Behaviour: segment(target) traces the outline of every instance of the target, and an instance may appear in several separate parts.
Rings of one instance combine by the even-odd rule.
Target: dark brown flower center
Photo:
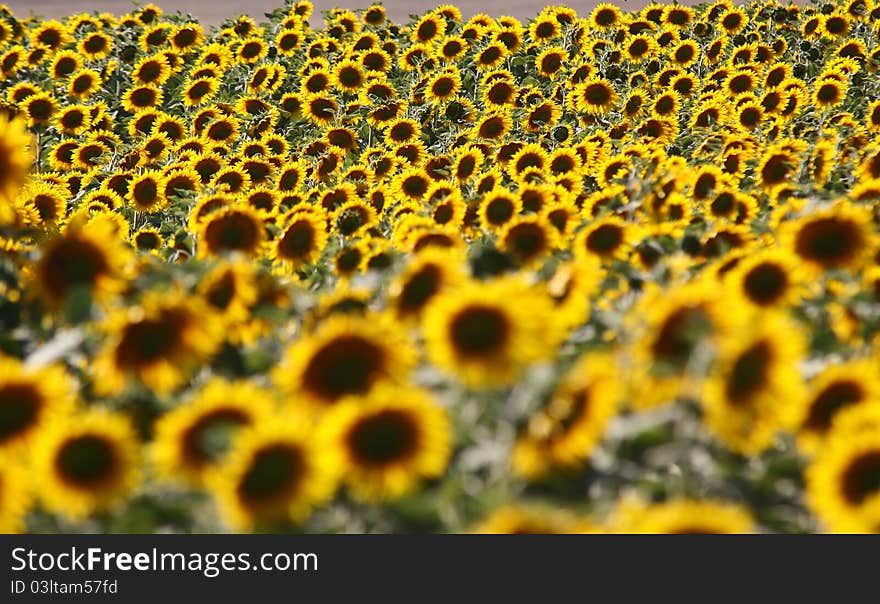
[[[472,305],[457,313],[450,325],[450,334],[455,351],[462,356],[478,358],[495,353],[504,348],[511,336],[511,326],[508,318],[500,309],[490,306]]]
[[[332,402],[343,396],[351,394],[365,394],[385,370],[385,351],[378,345],[369,339],[356,335],[347,335],[335,338],[316,351],[306,366],[303,380],[308,390],[325,401]]]
[[[256,453],[247,470],[242,477],[237,487],[237,494],[246,505],[256,507],[271,503],[295,490],[303,477],[305,469],[305,462],[302,451],[293,445],[279,443],[266,446]]]
[[[65,482],[76,488],[85,489],[96,488],[113,478],[119,464],[114,444],[99,435],[87,434],[70,439],[62,445],[56,455],[55,460],[57,472]]]
[[[382,467],[404,460],[411,456],[418,446],[419,434],[418,427],[409,415],[399,410],[385,410],[361,419],[352,427],[347,438],[347,445],[354,459],[365,466]]]

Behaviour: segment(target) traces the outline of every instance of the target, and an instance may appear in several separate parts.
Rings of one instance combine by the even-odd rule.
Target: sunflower
[[[702,402],[705,414],[705,421],[710,431],[721,439],[730,449],[746,454],[755,454],[770,447],[778,430],[792,428],[798,420],[797,413],[805,393],[797,365],[804,357],[806,348],[803,335],[795,325],[779,317],[767,315],[751,328],[721,339],[719,357],[712,375],[706,386]]]
[[[278,220],[282,230],[272,245],[270,255],[272,259],[294,269],[306,264],[311,264],[317,261],[323,251],[328,239],[328,234],[326,228],[327,218],[323,213],[316,211],[299,211],[295,210]]]
[[[306,117],[320,127],[325,127],[331,123],[336,117],[339,107],[336,101],[332,98],[322,93],[317,94],[311,94],[306,97],[303,109]]]
[[[50,68],[50,73],[53,78],[59,80],[67,79],[71,74],[82,68],[82,61],[76,52],[68,51],[60,51],[53,59]]]
[[[605,3],[600,3],[592,11],[589,18],[590,24],[595,27],[602,30],[612,28],[620,24],[623,19],[620,9],[613,5]]]
[[[173,73],[164,56],[160,55],[153,55],[140,59],[134,66],[132,72],[132,77],[138,85],[153,85],[160,86],[164,84]]]
[[[248,37],[241,41],[236,50],[236,57],[239,62],[243,64],[253,64],[258,63],[261,59],[265,58],[268,53],[268,47],[266,43],[263,39],[256,37]]]
[[[756,527],[749,511],[741,505],[725,502],[705,500],[676,499],[660,503],[647,505],[640,502],[625,502],[615,513],[613,522],[614,532],[649,534],[739,534],[756,532]]]
[[[70,40],[70,33],[66,27],[58,21],[54,20],[49,21],[42,21],[39,26],[30,32],[30,37],[31,43],[35,46],[44,46],[55,52]]]
[[[609,112],[616,103],[618,96],[611,84],[604,79],[591,77],[574,86],[572,91],[571,104],[577,111],[592,115],[603,115]]]
[[[720,25],[728,35],[735,35],[741,32],[747,26],[749,19],[746,11],[739,7],[731,7],[726,9],[720,17],[718,21]]]
[[[275,40],[275,45],[280,55],[289,57],[294,55],[301,47],[304,40],[303,32],[297,29],[282,29],[277,34]]]
[[[855,433],[847,432],[828,439],[806,471],[807,491],[807,501],[815,514],[823,523],[826,529],[833,532],[861,532],[865,530],[863,514],[880,501],[880,431],[874,429]]]
[[[672,63],[676,66],[685,69],[696,63],[699,58],[699,48],[695,42],[691,40],[686,40],[681,42],[671,51],[670,56]]]
[[[548,101],[543,102],[539,102],[529,107],[526,120],[526,129],[531,132],[536,132],[553,125],[557,123],[563,111],[555,103]]]
[[[527,267],[540,264],[556,249],[560,246],[560,240],[559,233],[545,218],[533,215],[517,217],[505,224],[499,232],[498,237],[501,248],[516,259],[520,264]]]
[[[284,360],[274,372],[274,381],[294,404],[317,410],[325,410],[347,395],[367,396],[378,383],[385,381],[396,383],[403,382],[414,361],[414,354],[411,343],[403,336],[396,333],[381,316],[360,318],[334,315],[321,324],[314,334],[302,338],[287,349]]]
[[[707,365],[708,347],[721,333],[735,332],[733,324],[735,317],[722,313],[717,289],[703,281],[668,288],[648,287],[634,313],[633,319],[645,323],[633,349],[634,368],[638,377],[633,384],[633,403],[636,408],[650,408],[667,403],[679,397],[695,394],[692,372]]]
[[[362,19],[365,24],[376,27],[380,26],[386,21],[386,13],[384,7],[379,4],[374,4],[367,8],[362,15]]]
[[[785,225],[784,238],[788,246],[805,264],[807,268],[819,271],[840,268],[848,268],[855,269],[861,266],[875,250],[875,235],[869,226],[871,221],[869,212],[863,207],[843,204],[837,206],[815,211]]]
[[[419,253],[409,262],[404,270],[389,289],[390,305],[399,320],[406,320],[420,317],[424,309],[436,295],[461,283],[466,278],[461,256],[453,250],[428,248]]]
[[[690,122],[690,128],[709,128],[716,124],[723,122],[727,112],[726,106],[713,98],[709,98],[694,109]]]
[[[234,530],[249,531],[280,523],[305,521],[313,508],[332,499],[338,483],[338,470],[331,465],[331,458],[323,452],[322,443],[316,441],[309,421],[297,415],[282,415],[279,421],[263,422],[242,431],[233,442],[232,448],[216,471],[207,480],[216,498],[221,515]]]
[[[165,209],[169,203],[164,194],[165,188],[163,175],[155,170],[146,170],[132,178],[129,184],[128,199],[130,205],[143,212],[150,213],[158,213]]]
[[[218,466],[229,451],[233,437],[243,429],[269,422],[274,413],[274,400],[266,390],[245,381],[230,382],[216,377],[200,389],[192,399],[162,415],[156,425],[152,452],[157,474],[165,480],[202,487],[212,471]]]
[[[480,222],[485,229],[491,230],[495,230],[499,229],[512,220],[522,210],[522,201],[517,195],[510,191],[499,187],[494,189],[489,193],[480,201],[479,210]]]
[[[75,393],[72,382],[61,367],[53,366],[37,368],[25,366],[18,360],[0,355],[0,453],[19,453],[32,444],[35,438],[58,416],[65,416],[73,407]]]
[[[386,386],[377,386],[365,399],[355,397],[343,399],[322,418],[318,440],[329,444],[336,465],[344,470],[344,479],[355,498],[369,502],[399,498],[416,488],[421,479],[438,477],[445,471],[450,454],[452,436],[450,422],[444,408],[435,403],[425,391],[410,387]]]
[[[449,101],[457,95],[461,89],[462,84],[459,71],[450,69],[440,71],[433,75],[428,81],[425,92],[427,99],[436,102],[441,103]]]
[[[68,192],[63,184],[43,181],[31,181],[15,202],[33,214],[33,222],[39,224],[45,228],[55,226],[63,220],[67,211],[65,200],[68,196]]]
[[[182,92],[182,99],[185,106],[192,107],[196,107],[204,104],[210,101],[218,91],[220,83],[218,79],[211,77],[200,77],[187,81]]]
[[[208,141],[215,143],[231,143],[237,139],[240,129],[240,125],[238,120],[230,116],[219,116],[209,122],[201,133],[202,137]]]
[[[617,217],[611,216],[589,224],[578,233],[574,246],[575,254],[581,257],[594,256],[606,261],[625,258],[633,246],[638,243],[640,233],[637,227]]]
[[[222,324],[207,304],[197,297],[189,296],[177,291],[149,293],[140,305],[118,310],[111,315],[103,327],[108,336],[103,349],[93,363],[94,387],[97,392],[107,394],[121,392],[129,379],[135,379],[159,394],[168,393],[183,383],[204,360],[217,349],[223,335]]]
[[[433,363],[455,375],[469,386],[480,389],[506,385],[515,380],[527,365],[546,359],[562,336],[561,331],[553,321],[552,302],[548,295],[517,278],[509,277],[483,283],[469,282],[434,297],[425,309],[422,325],[428,356]],[[533,317],[548,317],[548,321],[536,322]]]
[[[88,221],[76,220],[67,224],[62,232],[48,240],[42,248],[42,254],[34,269],[34,283],[44,301],[52,307],[58,307],[70,301],[71,297],[85,293],[92,299],[103,301],[121,290],[125,284],[124,271],[129,258],[129,249],[119,240],[110,223],[103,221]]]
[[[519,180],[524,180],[525,176],[528,171],[535,171],[540,174],[549,166],[550,160],[547,153],[540,145],[532,143],[524,145],[511,157],[510,164],[508,168],[512,178]]]
[[[176,51],[185,52],[194,48],[202,43],[204,39],[204,32],[200,25],[191,23],[187,23],[176,27],[170,39],[172,46]]]
[[[877,378],[870,361],[856,359],[842,363],[828,366],[812,379],[809,384],[809,394],[803,400],[805,405],[797,435],[797,445],[803,452],[810,454],[820,454],[827,435],[837,431],[837,422],[847,411],[863,405],[875,405],[880,398],[880,382]]]
[[[659,49],[657,43],[654,38],[647,35],[640,34],[633,37],[626,41],[624,48],[626,57],[631,61],[638,62],[645,60],[655,55]]]
[[[366,269],[367,255],[370,243],[369,240],[363,239],[342,245],[333,259],[332,263],[333,271],[340,280],[344,282]]]
[[[802,294],[805,278],[796,259],[790,252],[780,249],[770,249],[757,252],[740,262],[734,270],[730,271],[726,277],[734,294],[746,303],[761,308],[781,307],[796,303]]]
[[[19,45],[14,45],[3,53],[0,57],[0,72],[5,78],[9,78],[13,76],[22,68],[25,61],[25,49]]]
[[[497,111],[487,113],[474,127],[474,131],[477,137],[484,139],[497,140],[503,139],[511,129],[512,123],[510,116],[505,110],[495,110]]]
[[[431,178],[420,168],[409,168],[399,174],[395,180],[395,187],[399,193],[401,198],[414,202],[418,202],[423,199],[431,185]]]
[[[116,192],[108,188],[103,187],[92,191],[84,196],[81,201],[80,207],[85,207],[90,209],[94,208],[98,208],[112,211],[123,206],[123,200]]]
[[[124,502],[140,482],[138,439],[133,427],[126,416],[97,408],[79,412],[54,422],[41,435],[35,449],[35,470],[41,479],[40,499],[49,511],[79,520],[94,512],[106,511]]]
[[[590,455],[602,437],[607,426],[616,413],[622,393],[617,380],[613,359],[596,354],[583,357],[556,388],[544,406],[530,417],[526,426],[518,437],[513,453],[512,463],[515,472],[530,479],[540,478],[553,467],[568,468],[579,468]]]
[[[258,294],[256,284],[256,280],[253,269],[246,263],[240,260],[226,262],[221,262],[204,277],[199,286],[199,292],[207,303],[233,330],[227,337],[234,340],[234,326],[247,320],[251,306],[256,303]]]
[[[39,92],[27,97],[21,104],[21,111],[27,119],[28,127],[43,126],[48,124],[58,110],[58,102],[50,93],[44,92]]]
[[[567,327],[573,327],[581,325],[588,319],[590,311],[590,299],[596,291],[602,271],[597,261],[589,262],[581,261],[560,263],[546,283],[546,289],[553,302],[555,314],[559,323]]]
[[[786,149],[777,146],[773,146],[766,150],[761,159],[758,169],[758,173],[761,183],[766,190],[771,190],[783,184],[787,183],[794,174],[799,163],[797,155]]]
[[[488,71],[496,68],[504,61],[508,53],[507,47],[502,43],[498,42],[494,42],[487,45],[477,52],[474,58],[477,68],[481,71]]]
[[[124,93],[122,99],[122,104],[125,109],[131,113],[135,113],[150,108],[155,108],[161,105],[163,101],[163,93],[161,89],[152,85],[139,85],[131,88]]]
[[[814,91],[812,97],[813,102],[816,107],[823,109],[830,109],[839,106],[843,101],[847,92],[847,87],[845,83],[833,78],[824,78],[816,82]]]
[[[71,75],[68,85],[68,94],[72,97],[79,100],[83,100],[87,99],[100,89],[102,82],[101,76],[98,72],[91,69],[82,69]]]
[[[199,256],[214,256],[230,252],[237,252],[249,255],[256,255],[266,239],[266,233],[265,224],[256,211],[248,206],[239,204],[234,204],[217,210],[198,225]]]
[[[163,248],[165,243],[158,229],[151,227],[145,227],[132,234],[131,242],[134,248],[139,251],[159,254]]]

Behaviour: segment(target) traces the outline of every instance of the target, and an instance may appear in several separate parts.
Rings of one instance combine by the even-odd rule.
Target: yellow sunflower
[[[618,96],[612,85],[606,80],[599,78],[589,78],[574,86],[571,92],[571,104],[577,111],[592,115],[603,115],[609,112],[617,102]]]
[[[531,479],[541,478],[552,467],[569,468],[580,467],[596,447],[610,421],[616,414],[622,395],[617,376],[616,368],[612,359],[601,354],[591,354],[585,356],[572,368],[544,406],[530,417],[526,426],[518,438],[513,453],[512,463],[515,472]]]
[[[75,396],[72,382],[62,368],[54,366],[40,367],[25,366],[18,360],[0,355],[0,453],[22,453],[55,417],[67,414],[72,408]]]
[[[870,211],[863,206],[854,206],[847,203],[841,204],[813,212],[784,225],[782,237],[794,254],[810,269],[815,273],[831,269],[859,269],[876,250],[876,235],[871,226]]]
[[[405,321],[419,318],[426,307],[436,295],[462,282],[467,277],[461,254],[455,250],[432,248],[428,247],[414,256],[396,280],[389,286],[389,295],[390,305],[399,320]]]
[[[208,477],[208,484],[216,498],[221,516],[236,531],[260,530],[278,524],[302,522],[307,519],[313,508],[332,499],[338,484],[338,469],[334,465],[323,444],[315,439],[313,427],[309,421],[298,415],[282,414],[270,422],[264,422],[243,431],[235,438],[231,449],[220,466]]]
[[[366,396],[379,382],[388,381],[395,383],[404,382],[415,360],[413,346],[399,330],[382,317],[366,316],[362,318],[335,314],[323,322],[313,334],[304,335],[287,349],[284,359],[274,371],[273,378],[289,402],[312,410],[323,411],[348,395]]]
[[[469,386],[479,389],[503,386],[513,382],[529,364],[549,358],[562,337],[561,329],[554,319],[552,300],[546,293],[518,278],[506,277],[483,283],[470,282],[435,297],[425,309],[422,326],[429,359],[439,367],[455,375]]]
[[[880,499],[880,430],[874,429],[855,433],[845,432],[828,439],[806,471],[807,486],[806,493],[809,506],[829,532],[861,532],[865,530],[864,514],[877,506]]]
[[[437,404],[426,392],[415,388],[385,385],[375,388],[366,398],[354,397],[342,400],[322,418],[318,439],[332,447],[330,454],[342,470],[345,481],[356,498],[370,502],[397,498],[413,490],[421,479],[436,478],[444,472],[450,455],[452,431],[445,409]]]
[[[115,311],[103,327],[109,338],[93,363],[94,389],[101,393],[115,393],[121,391],[129,380],[135,379],[159,394],[168,393],[183,383],[217,348],[223,335],[222,323],[208,305],[199,298],[186,295],[179,291],[148,293],[142,304]]]
[[[130,250],[118,236],[112,222],[101,220],[85,221],[79,218],[70,221],[59,234],[49,239],[42,247],[42,254],[35,267],[33,275],[34,284],[40,296],[49,306],[57,308],[70,300],[72,296],[85,293],[95,300],[103,302],[121,291],[126,282],[126,268],[131,254]]]
[[[804,359],[806,347],[804,336],[795,324],[778,316],[766,315],[752,321],[750,327],[721,339],[719,345],[720,353],[713,372],[705,386],[702,402],[707,427],[731,449],[744,454],[756,454],[770,447],[778,431],[782,429],[792,429],[799,420],[805,394],[804,383],[797,366]]]
[[[96,408],[79,412],[56,421],[43,432],[35,448],[35,470],[41,481],[39,492],[40,499],[47,509],[75,520],[80,520],[94,512],[106,511],[123,503],[140,482],[141,472],[138,438],[132,425],[126,416]]]
[[[218,209],[198,224],[198,252],[200,256],[216,256],[226,253],[235,252],[247,255],[256,255],[262,247],[266,239],[266,231],[265,224],[256,211],[247,205],[235,204]]]
[[[274,400],[269,392],[249,382],[241,381],[230,382],[216,377],[205,385],[187,402],[163,414],[157,422],[152,447],[153,458],[157,473],[161,478],[174,482],[180,481],[195,486],[202,486],[212,469],[216,468],[228,452],[234,435],[244,428],[270,422],[274,416]]]
[[[817,454],[834,426],[836,428],[838,418],[846,411],[867,404],[876,405],[880,400],[880,380],[875,373],[873,361],[855,359],[843,363],[828,366],[812,379],[809,384],[809,393],[803,400],[805,408],[801,415],[797,436],[798,447],[807,454]]]

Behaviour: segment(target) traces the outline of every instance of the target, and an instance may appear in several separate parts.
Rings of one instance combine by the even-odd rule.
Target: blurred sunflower
[[[37,435],[43,432],[56,416],[64,416],[72,409],[75,395],[73,383],[62,368],[55,366],[36,368],[27,367],[17,360],[0,355],[0,453],[20,453],[32,444]]]
[[[334,316],[323,322],[314,334],[303,337],[287,349],[283,362],[276,369],[273,376],[276,384],[295,404],[321,412],[348,395],[366,396],[379,382],[388,381],[398,383],[403,382],[415,359],[411,343],[379,317],[361,318]]]
[[[760,324],[751,330],[721,339],[715,369],[706,385],[702,401],[707,428],[733,450],[747,454],[755,454],[769,447],[779,429],[792,429],[797,421],[805,393],[797,364],[803,359],[806,347],[801,333],[795,325],[779,317],[769,315],[761,317]]]
[[[829,439],[806,471],[808,504],[827,529],[833,532],[860,532],[865,530],[863,514],[880,500],[880,433],[876,429],[859,433],[842,433],[838,437]]]
[[[207,479],[216,498],[221,516],[234,530],[247,531],[266,528],[274,523],[299,522],[306,520],[314,507],[327,501],[334,495],[338,481],[338,470],[331,465],[332,458],[322,453],[322,443],[315,441],[309,422],[300,416],[282,416],[283,421],[264,422],[245,430],[234,439],[232,448],[221,465]]]
[[[514,381],[528,364],[547,359],[562,336],[561,331],[552,321],[537,324],[531,318],[537,316],[552,317],[552,304],[549,296],[517,278],[502,278],[484,283],[470,282],[435,297],[426,308],[422,324],[428,355],[432,362],[455,375],[469,386],[477,389],[504,385]]]
[[[244,428],[258,425],[272,416],[274,409],[274,400],[269,392],[248,382],[231,382],[217,378],[207,384],[189,401],[163,414],[157,424],[152,449],[157,474],[168,481],[179,481],[200,487],[228,452],[234,435]]]
[[[42,503],[50,510],[75,520],[97,511],[106,511],[121,504],[139,484],[141,477],[137,436],[127,417],[100,409],[90,409],[52,423],[40,436],[39,442],[35,447],[36,454],[35,467],[41,486],[39,493]]]
[[[93,364],[94,385],[97,392],[112,393],[122,391],[129,379],[135,379],[158,393],[167,393],[181,384],[217,347],[223,334],[220,320],[201,299],[173,291],[164,293],[156,292],[148,294],[140,305],[114,311],[102,329],[109,335],[107,341]]]
[[[541,478],[546,472],[554,467],[571,469],[581,466],[601,439],[608,424],[617,412],[622,393],[616,378],[616,370],[612,359],[599,355],[587,355],[576,364],[540,410],[533,414],[519,436],[513,452],[512,464],[515,472],[531,479]]]
[[[387,386],[378,386],[364,399],[357,398],[343,399],[322,418],[320,430],[325,443],[332,443],[334,460],[343,470],[345,480],[354,496],[365,501],[377,501],[397,498],[414,489],[420,479],[438,477],[444,472],[450,454],[451,438],[451,426],[445,410],[432,400],[428,393],[414,388]]]

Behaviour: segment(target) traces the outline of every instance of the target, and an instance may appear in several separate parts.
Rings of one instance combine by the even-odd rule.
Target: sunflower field
[[[78,14],[62,20],[20,18],[0,6],[0,532],[520,532],[879,532],[880,511],[880,4],[867,0],[785,6],[773,0],[736,5],[726,0],[694,7],[654,4],[631,14],[605,3],[582,16],[567,7],[548,7],[527,22],[478,14],[468,20],[451,4],[395,25],[380,5],[313,16],[311,3],[289,1],[259,22],[243,16],[211,28],[148,4],[124,16]]]

